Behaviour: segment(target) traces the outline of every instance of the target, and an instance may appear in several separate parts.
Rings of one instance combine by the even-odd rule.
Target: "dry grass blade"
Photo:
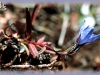
[[[46,49],[45,45],[39,52],[39,55],[43,53]]]
[[[9,67],[14,68],[28,68],[32,66],[33,65],[12,65]]]
[[[46,64],[38,65],[39,68],[48,67],[52,66],[57,60],[52,61],[50,64]]]
[[[53,60],[57,60],[58,56],[59,55],[55,55],[51,57],[50,62],[55,61]]]

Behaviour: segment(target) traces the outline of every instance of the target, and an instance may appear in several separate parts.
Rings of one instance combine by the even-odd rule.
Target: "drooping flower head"
[[[89,20],[85,20],[82,25],[77,36],[76,42],[69,52],[69,54],[80,49],[80,47],[83,47],[81,46],[86,45],[94,41],[100,37],[100,34],[96,35],[92,32],[94,32],[94,27],[89,24],[88,23],[90,22],[86,22]]]
[[[92,33],[94,32],[94,27],[90,26],[92,25],[87,24],[87,21],[85,20],[82,25],[79,31],[77,41],[78,44],[86,44],[90,43],[94,41],[100,37],[100,34],[96,35]]]

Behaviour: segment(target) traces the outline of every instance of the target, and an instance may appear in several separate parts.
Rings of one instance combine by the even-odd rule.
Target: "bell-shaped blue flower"
[[[84,45],[88,44],[94,41],[100,37],[100,34],[97,35],[93,34],[94,30],[94,27],[88,24],[86,20],[85,20],[82,25],[77,36],[77,39],[74,45],[73,45],[68,53],[68,54],[72,54],[72,53],[77,51],[78,50]]]
[[[100,37],[100,34],[96,35],[92,33],[94,32],[94,27],[90,26],[92,25],[87,24],[87,21],[85,20],[82,25],[79,31],[77,41],[78,44],[86,44],[90,43],[94,41]]]

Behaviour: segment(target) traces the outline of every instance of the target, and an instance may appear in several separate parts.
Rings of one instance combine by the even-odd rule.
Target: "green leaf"
[[[60,48],[58,48],[54,47],[54,49],[56,52],[61,51],[63,50]]]

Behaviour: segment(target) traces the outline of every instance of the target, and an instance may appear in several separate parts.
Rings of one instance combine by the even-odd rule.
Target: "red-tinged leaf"
[[[36,4],[33,10],[32,15],[32,19],[31,23],[34,24],[34,23],[39,11],[39,4]]]
[[[26,10],[26,32],[27,38],[28,40],[31,34],[32,26],[30,13],[27,7]]]
[[[67,55],[69,53],[67,52],[57,52],[58,54],[63,55]]]
[[[46,49],[48,49],[53,51],[55,50],[51,47],[47,45],[45,45]]]
[[[16,20],[16,21],[9,26],[9,28],[13,31],[11,32],[15,32],[16,34],[16,32],[21,35],[21,34],[25,33],[26,28],[24,23],[23,23],[18,20]],[[7,32],[9,32],[8,30]]]
[[[48,45],[42,45],[43,44],[39,45],[38,43],[39,46],[44,47],[45,46],[46,48],[46,49],[54,51],[54,48],[53,48]]]
[[[47,45],[47,42],[43,42],[42,44],[43,46]]]
[[[45,50],[46,53],[54,54],[55,56],[56,52],[49,50]]]
[[[32,54],[34,58],[39,55],[39,54],[36,48],[33,44],[29,43],[31,44],[28,44],[30,53]]]
[[[37,41],[37,44],[42,45],[43,41],[44,43],[45,37],[45,36],[41,38]]]
[[[42,45],[51,45],[51,42],[43,42]]]

